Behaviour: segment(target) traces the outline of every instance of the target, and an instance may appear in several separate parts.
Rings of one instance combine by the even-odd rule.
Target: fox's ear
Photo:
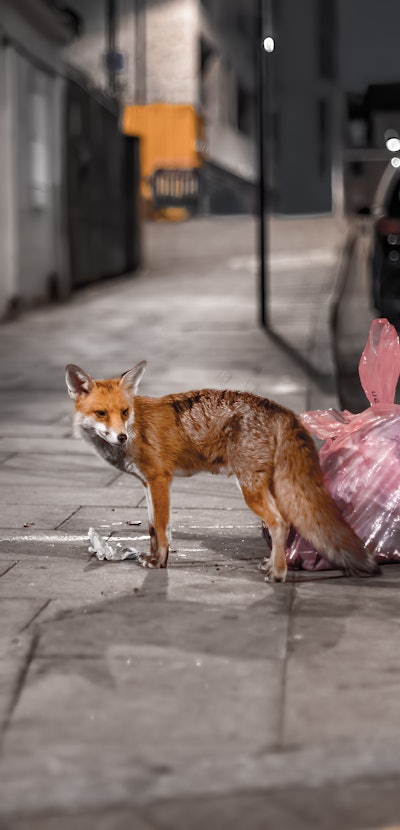
[[[75,400],[81,396],[89,393],[95,384],[94,380],[83,370],[79,367],[73,364],[69,364],[66,368],[66,382],[69,395]]]
[[[139,385],[147,364],[146,361],[142,361],[137,364],[131,369],[121,375],[120,379],[120,383],[123,387],[130,395],[135,396],[137,392]]]

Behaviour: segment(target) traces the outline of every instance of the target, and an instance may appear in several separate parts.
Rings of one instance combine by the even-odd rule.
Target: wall
[[[104,62],[104,55],[107,50],[105,4],[104,0],[74,0],[68,4],[82,19],[82,30],[80,36],[64,47],[63,56],[66,61],[89,76],[96,86],[104,89],[107,84],[107,74]]]
[[[279,0],[279,20],[276,52],[266,58],[275,61],[277,83],[272,104],[277,113],[278,137],[275,160],[277,167],[278,200],[277,211],[290,214],[330,212],[332,208],[331,181],[332,171],[332,150],[331,137],[335,130],[335,110],[331,83],[321,80],[318,59],[318,34],[314,0],[302,0],[301,5],[295,0]]]
[[[340,49],[340,79],[344,90],[364,92],[370,83],[383,83],[398,82],[400,78],[399,32],[400,26],[400,5],[392,0],[338,0]]]
[[[196,0],[169,0],[169,3],[149,2],[147,6],[146,27],[146,69],[147,103],[165,101],[169,103],[188,103],[197,107],[199,103],[198,88],[198,10]]]
[[[0,318],[7,312],[17,292],[17,247],[16,224],[16,211],[15,204],[16,196],[14,184],[16,177],[16,159],[14,151],[13,130],[15,121],[16,83],[15,63],[16,57],[14,50],[2,42],[0,49],[0,177],[2,184],[0,191],[0,252],[2,263],[0,274]]]
[[[0,249],[2,257],[2,268],[0,278],[0,317],[22,304],[55,296],[64,296],[68,290],[69,271],[65,242],[65,220],[62,207],[62,155],[63,81],[61,74],[60,45],[67,36],[54,15],[34,0],[31,4],[22,2],[18,6],[3,4],[0,10],[0,25],[3,35],[0,48],[2,75],[0,86],[1,105],[0,112],[0,168],[3,186],[0,190]]]
[[[117,89],[125,104],[160,102],[197,104],[197,41],[198,13],[197,0],[170,0],[163,2],[156,0],[120,0],[116,5],[116,48],[124,52],[125,64],[123,71],[117,74]],[[104,0],[75,0],[68,4],[83,16],[82,36],[63,50],[66,60],[89,75],[95,84],[104,90],[108,85],[108,74],[105,68],[104,55],[108,48],[106,5]]]
[[[206,126],[207,153],[210,163],[251,183],[255,184],[257,173],[255,132],[256,126],[255,69],[253,33],[249,25],[247,32],[241,32],[236,28],[239,22],[229,14],[230,8],[223,9],[223,3],[214,10],[214,18],[207,14],[205,10],[201,9],[199,21],[199,33],[210,52],[202,77],[202,103]],[[246,132],[239,128],[238,93],[240,87],[249,104],[249,114]],[[251,24],[253,9],[244,3],[242,9],[246,23]]]
[[[59,148],[53,140],[53,105],[55,76],[34,65],[23,55],[17,54],[15,62],[16,76],[16,124],[19,128],[15,130],[16,176],[16,230],[18,241],[18,280],[17,294],[27,303],[37,300],[43,300],[57,293],[59,280],[56,251],[56,221],[55,208],[57,180],[56,171]]]

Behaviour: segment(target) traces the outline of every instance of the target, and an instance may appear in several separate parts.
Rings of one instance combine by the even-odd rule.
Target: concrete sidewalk
[[[380,579],[350,580],[332,572],[316,575],[294,574],[285,585],[266,585],[256,567],[264,552],[258,520],[245,507],[236,486],[229,480],[204,476],[175,482],[172,499],[172,523],[175,549],[168,572],[147,572],[131,563],[99,563],[88,556],[86,534],[90,524],[116,539],[131,540],[144,551],[148,545],[146,514],[141,486],[104,464],[70,434],[70,404],[64,385],[64,364],[74,361],[95,376],[117,375],[142,358],[149,360],[141,391],[150,395],[206,386],[250,389],[300,411],[337,405],[329,327],[329,307],[344,229],[332,220],[273,220],[271,230],[272,270],[270,292],[272,336],[258,329],[254,251],[255,226],[250,219],[197,220],[183,225],[149,225],[146,229],[147,270],[138,277],[121,279],[79,292],[67,305],[36,310],[0,328],[1,367],[0,514],[0,722],[2,738],[0,773],[0,826],[6,830],[98,830],[288,830],[376,829],[400,819],[399,773],[400,685],[397,650],[399,570],[390,565]]]

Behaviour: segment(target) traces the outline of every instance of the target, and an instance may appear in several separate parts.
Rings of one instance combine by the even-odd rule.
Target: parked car
[[[373,227],[372,254],[372,288],[373,302],[380,316],[387,317],[396,327],[400,329],[400,167],[394,167],[391,162],[386,169],[378,186],[372,207]]]

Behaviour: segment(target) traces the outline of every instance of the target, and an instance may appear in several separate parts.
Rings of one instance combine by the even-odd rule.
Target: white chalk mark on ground
[[[216,525],[191,525],[187,528],[190,530],[194,529],[203,530],[213,529],[217,530],[236,529],[234,530],[245,529],[250,529],[257,528],[261,525],[257,524],[244,524],[246,525],[232,524],[227,525],[221,524]],[[177,528],[185,530],[185,525],[178,525]]]
[[[60,530],[59,532],[20,534],[14,533],[0,532],[0,542],[32,542],[55,543],[71,543],[88,541],[88,533],[64,533]],[[259,524],[232,524],[204,525],[201,524],[197,525],[176,525],[174,529],[185,530],[198,530],[202,531],[210,529],[220,530],[233,529],[237,530],[258,528]],[[147,540],[151,537],[147,534],[135,535],[105,534],[105,537],[113,542],[130,542]]]
[[[53,533],[21,534],[0,534],[0,542],[32,542],[55,543],[70,543],[88,541],[88,533],[82,534],[62,534],[60,531],[60,534]],[[111,537],[113,542],[131,542],[136,541],[147,540],[151,537],[148,535],[142,535],[128,536],[114,535]]]

